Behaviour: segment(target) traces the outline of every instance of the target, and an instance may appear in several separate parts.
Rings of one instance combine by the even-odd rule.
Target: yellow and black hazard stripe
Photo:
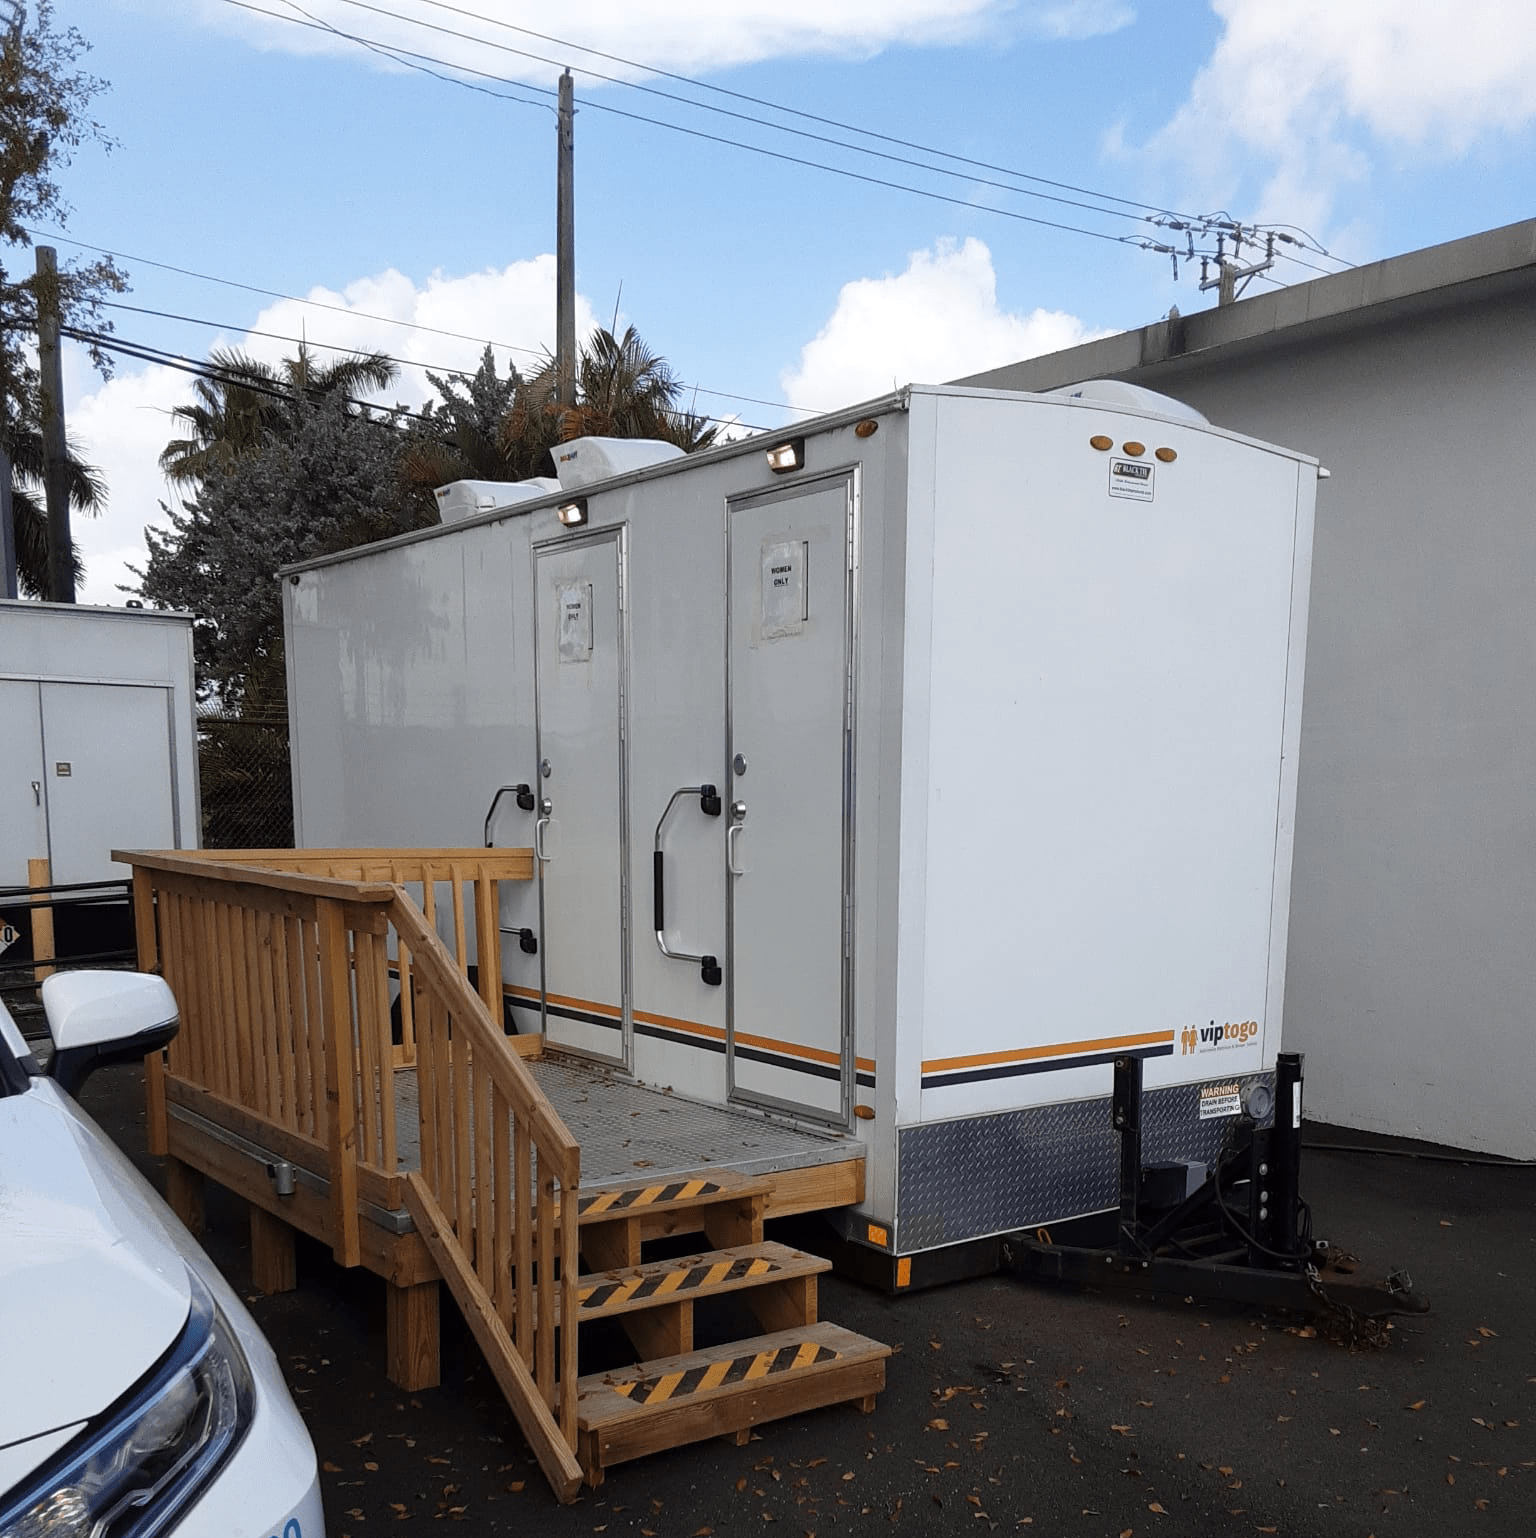
[[[705,1179],[693,1179],[662,1184],[598,1191],[578,1197],[578,1211],[583,1218],[609,1214],[618,1214],[635,1209],[680,1200],[690,1200],[719,1194],[723,1189],[720,1183]]]
[[[667,1270],[658,1269],[654,1274],[601,1283],[577,1290],[579,1306],[584,1310],[597,1311],[627,1303],[675,1297],[694,1291],[751,1278],[764,1278],[782,1268],[775,1261],[759,1256],[751,1256]]]
[[[612,1383],[612,1390],[638,1406],[658,1404],[721,1387],[812,1367],[837,1358],[840,1353],[825,1345],[810,1341],[802,1343],[792,1343],[773,1350],[750,1353],[682,1371]]]

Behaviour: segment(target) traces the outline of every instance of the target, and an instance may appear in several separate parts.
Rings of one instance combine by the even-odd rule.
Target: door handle
[[[35,803],[39,808],[41,805],[41,794],[42,782],[38,780],[32,780],[31,785],[34,795]]]
[[[554,819],[546,813],[537,820],[534,827],[534,855],[539,862],[549,863],[555,856],[555,850],[552,846],[556,840],[558,829],[553,835],[550,831],[554,824]]]
[[[737,857],[737,845],[738,837],[743,830],[747,812],[747,804],[742,801],[735,801],[731,807],[731,822],[726,831],[726,861],[728,873],[735,878],[747,874],[747,868],[739,863]]]

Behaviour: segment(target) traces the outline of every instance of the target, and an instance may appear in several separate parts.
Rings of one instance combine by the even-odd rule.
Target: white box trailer
[[[789,1118],[865,1142],[866,1200],[844,1223],[847,1235],[899,1256],[1115,1207],[1118,1175],[1108,1104],[1115,1058],[1144,1058],[1144,1151],[1150,1160],[1214,1161],[1247,1086],[1266,1079],[1279,1049],[1316,461],[1220,430],[1169,399],[1115,385],[1046,396],[920,386],[797,429],[773,469],[761,437],[580,487],[549,495],[285,571],[285,616],[299,842],[323,846],[532,844],[539,880],[503,899],[504,976],[519,1029],[544,1032],[547,1044],[696,1100]]]
[[[199,811],[191,617],[181,613],[4,600],[0,605],[0,888],[27,887],[30,861],[48,860],[52,884],[72,886],[129,879],[129,868],[110,859],[113,848],[180,848],[198,845]],[[55,914],[59,952],[97,949],[95,932],[105,922],[123,943],[131,944],[131,924],[96,905]],[[27,920],[7,909],[13,929],[24,932]]]

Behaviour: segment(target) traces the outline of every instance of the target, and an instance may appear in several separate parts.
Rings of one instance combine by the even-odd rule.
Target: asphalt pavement
[[[1295,1538],[1529,1538],[1536,1529],[1536,1168],[1467,1162],[1432,1148],[1312,1127],[1308,1139],[1371,1145],[1373,1152],[1307,1150],[1302,1183],[1318,1234],[1359,1254],[1374,1270],[1405,1266],[1433,1311],[1397,1321],[1384,1350],[1346,1350],[1299,1320],[1250,1308],[1100,1293],[988,1277],[893,1299],[831,1276],[821,1283],[821,1316],[893,1345],[886,1389],[869,1417],[843,1406],[764,1425],[743,1448],[721,1439],[612,1468],[605,1484],[565,1508],[556,1504],[445,1291],[442,1386],[407,1396],[384,1378],[384,1284],[365,1271],[341,1271],[324,1248],[301,1238],[297,1291],[263,1298],[251,1288],[245,1204],[210,1185],[206,1245],[272,1340],[319,1450],[330,1538],[368,1538],[414,1522],[462,1522],[469,1533],[707,1538],[726,1534],[989,1533],[1125,1538],[1280,1534]],[[81,1101],[163,1190],[162,1173],[145,1152],[139,1071],[105,1069],[86,1088]]]

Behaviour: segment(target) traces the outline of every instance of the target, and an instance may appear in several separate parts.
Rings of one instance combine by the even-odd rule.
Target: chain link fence
[[[199,770],[202,810],[202,843],[205,848],[285,848],[293,846],[293,818],[288,725],[285,716],[233,715],[211,712],[198,716]]]

